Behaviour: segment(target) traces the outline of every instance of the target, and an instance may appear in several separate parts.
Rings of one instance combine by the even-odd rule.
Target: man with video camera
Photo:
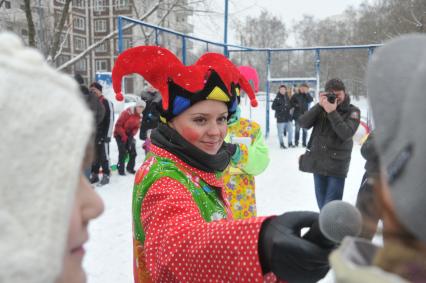
[[[333,200],[341,200],[343,195],[344,186],[350,162],[353,143],[352,138],[358,128],[360,120],[360,110],[355,106],[350,103],[350,98],[345,91],[345,86],[340,79],[330,79],[325,86],[325,92],[320,94],[319,103],[299,118],[300,127],[308,129],[313,128],[310,139],[308,143],[306,153],[299,158],[299,169],[304,172],[313,173],[317,203],[320,209],[327,203]]]

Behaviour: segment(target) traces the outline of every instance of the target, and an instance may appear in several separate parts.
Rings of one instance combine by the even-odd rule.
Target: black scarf
[[[230,162],[232,155],[225,141],[217,154],[213,155],[208,154],[194,146],[183,138],[177,131],[166,125],[161,124],[151,132],[151,140],[153,144],[172,153],[191,166],[206,172],[211,172],[224,171]]]

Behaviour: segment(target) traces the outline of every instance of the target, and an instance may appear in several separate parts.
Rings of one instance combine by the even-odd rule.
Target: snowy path
[[[112,175],[110,184],[96,189],[105,202],[105,213],[90,226],[90,235],[91,239],[86,248],[87,252],[84,264],[88,274],[88,283],[127,283],[133,282],[132,271],[131,203],[133,175],[122,176]],[[318,211],[316,203],[312,175],[298,171],[298,156],[304,152],[302,147],[283,150],[279,149],[276,134],[275,120],[271,114],[271,133],[267,142],[270,149],[271,162],[266,171],[256,178],[256,194],[258,211],[259,215],[281,214],[286,211],[297,210],[309,210]],[[364,161],[361,156],[359,145],[355,144],[352,155],[352,159],[349,174],[346,180],[345,190],[343,199],[354,204],[361,179],[364,172]],[[251,114],[263,127],[264,123],[264,102],[260,102],[260,107]],[[117,150],[114,140],[111,144],[111,157],[113,164],[117,159]],[[140,141],[138,140],[137,147],[138,151],[137,166],[141,164],[143,157]],[[328,283],[333,282],[331,274],[319,282]],[[243,107],[243,116],[248,117],[249,113]]]

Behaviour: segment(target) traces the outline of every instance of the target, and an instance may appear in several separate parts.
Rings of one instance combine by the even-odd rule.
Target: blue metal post
[[[185,66],[186,64],[186,38],[184,35],[182,38],[182,62]]]
[[[319,101],[320,82],[320,49],[316,49],[315,52],[315,60],[316,78],[317,82],[316,87],[316,97],[318,100]]]
[[[206,52],[209,52],[209,43],[206,43]]]
[[[120,15],[118,18],[117,28],[118,26],[118,53],[122,53],[123,49],[123,39],[122,22],[122,18]]]
[[[372,117],[370,109],[370,107],[368,107],[367,110],[367,125],[370,130],[374,129],[373,128]],[[368,60],[370,60],[374,52],[374,48],[370,47],[369,49],[368,47]],[[368,88],[367,91],[367,98],[368,96]]]
[[[159,46],[157,45],[159,45],[158,42],[158,29],[153,30],[155,31],[155,45]]]
[[[265,97],[266,101],[265,100],[266,110],[266,122],[265,129],[266,127],[265,134],[265,138],[267,138],[269,137],[270,125],[269,116],[270,110],[269,99],[270,101],[269,92],[270,87],[269,82],[270,74],[271,54],[271,53],[268,49],[267,54],[267,59],[266,78],[266,93]]]
[[[225,0],[225,6],[224,23],[224,55],[228,57],[229,57],[227,42],[228,43],[228,8],[228,0]]]

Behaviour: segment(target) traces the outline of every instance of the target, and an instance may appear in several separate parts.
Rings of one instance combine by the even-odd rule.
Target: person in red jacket
[[[145,108],[146,104],[143,100],[139,100],[134,107],[130,107],[124,110],[120,115],[115,125],[114,132],[114,136],[116,140],[118,148],[119,153],[117,166],[119,175],[125,175],[124,167],[126,154],[129,154],[129,160],[127,164],[126,169],[128,173],[135,174],[134,168],[136,155],[135,141],[134,137],[137,133],[140,127],[142,117],[142,113]]]

